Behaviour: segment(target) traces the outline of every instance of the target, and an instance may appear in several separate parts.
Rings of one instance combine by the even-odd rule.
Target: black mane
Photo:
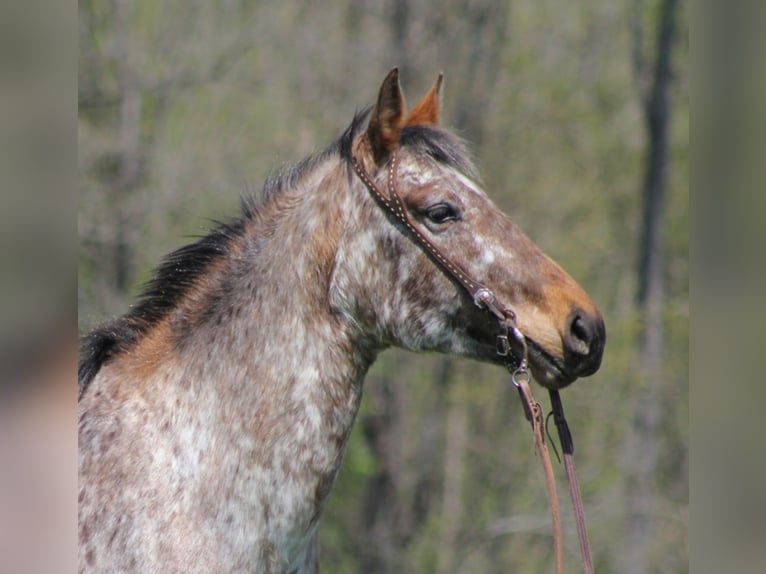
[[[219,223],[217,227],[194,243],[184,246],[166,256],[156,270],[152,279],[147,282],[138,298],[139,302],[124,316],[96,328],[81,339],[78,369],[78,397],[82,396],[88,385],[103,364],[131,347],[145,333],[164,318],[184,297],[213,262],[224,256],[231,241],[242,234],[246,223],[255,217],[256,209],[252,200],[242,199],[242,217],[227,223]]]
[[[232,242],[243,234],[247,225],[255,219],[261,206],[283,190],[289,189],[306,174],[331,155],[338,154],[347,164],[351,162],[353,141],[361,130],[369,113],[367,109],[356,114],[349,126],[338,139],[320,153],[308,157],[294,166],[281,170],[266,179],[260,199],[243,198],[240,217],[217,225],[210,233],[166,256],[140,294],[136,305],[125,315],[96,328],[81,339],[78,369],[78,401],[103,364],[129,349],[151,328],[167,316],[183,299],[214,262],[225,256]],[[466,149],[460,140],[445,130],[430,126],[408,126],[401,131],[401,146],[420,151],[474,179],[479,177]]]

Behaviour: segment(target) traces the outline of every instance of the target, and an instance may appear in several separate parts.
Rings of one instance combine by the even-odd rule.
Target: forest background
[[[355,111],[372,104],[384,74],[398,64],[406,96],[414,103],[444,70],[443,122],[472,144],[488,193],[540,246],[574,276],[600,305],[607,323],[608,339],[602,370],[563,392],[578,452],[577,459],[598,572],[688,572],[688,337],[689,333],[688,234],[689,127],[687,6],[674,0],[509,0],[448,0],[437,5],[421,0],[340,0],[331,3],[230,0],[81,0],[79,7],[79,327],[82,333],[98,321],[124,313],[163,255],[205,231],[211,221],[236,214],[241,194],[257,193],[266,175],[326,146],[348,125]],[[518,399],[503,370],[453,358],[386,351],[368,375],[361,411],[320,531],[321,562],[325,572],[525,573],[553,570],[545,488]],[[571,513],[565,512],[566,558],[575,567],[578,549]]]

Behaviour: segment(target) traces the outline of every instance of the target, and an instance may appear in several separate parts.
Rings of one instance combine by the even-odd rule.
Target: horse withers
[[[604,324],[598,309],[583,289],[496,207],[481,188],[476,170],[460,140],[439,125],[441,78],[408,115],[395,69],[385,78],[373,110],[357,115],[343,135],[326,149],[267,181],[260,199],[243,201],[242,215],[165,258],[134,308],[127,315],[99,327],[82,339],[79,369],[79,567],[81,572],[318,572],[316,529],[337,473],[360,402],[364,376],[380,351],[390,346],[452,354],[500,364],[507,361],[496,353],[499,322],[411,236],[418,233],[467,275],[491,289],[495,297],[513,310],[515,325],[526,337],[531,374],[546,388],[560,388],[599,369],[605,340]],[[408,225],[379,206],[372,189],[396,190]]]

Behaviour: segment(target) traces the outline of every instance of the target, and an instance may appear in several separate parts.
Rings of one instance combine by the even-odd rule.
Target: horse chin
[[[508,356],[502,356],[497,353],[497,336],[499,332],[496,326],[492,322],[482,321],[468,322],[464,334],[467,339],[464,351],[459,353],[473,358],[480,361],[504,366],[512,370],[520,365],[521,357],[512,349],[512,361],[509,366]],[[576,380],[577,376],[567,371],[560,361],[549,353],[533,340],[527,337],[527,352],[529,367],[532,377],[542,386],[548,389],[561,389],[567,387]]]
[[[567,372],[559,362],[533,341],[528,339],[528,359],[529,369],[533,378],[543,387],[549,389],[562,389],[573,383],[578,377]],[[477,360],[504,366],[510,370],[517,368],[521,361],[520,357],[512,351],[509,363],[509,356],[502,356],[497,353],[496,339],[494,336],[491,342],[483,337],[479,339],[474,339],[469,347],[468,355]]]
[[[558,361],[535,343],[528,339],[528,360],[533,378],[543,387],[554,390],[565,388],[574,382],[578,377],[568,373]]]
[[[534,379],[543,387],[552,390],[562,389],[573,383],[577,377],[567,376],[563,375],[558,369],[546,367],[541,369],[538,365],[530,363],[530,370]]]

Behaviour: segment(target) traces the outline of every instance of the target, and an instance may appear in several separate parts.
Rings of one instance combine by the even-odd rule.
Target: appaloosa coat
[[[599,310],[577,283],[539,249],[488,198],[461,142],[438,125],[440,79],[408,116],[395,69],[385,78],[372,113],[358,115],[343,135],[328,148],[267,182],[261,200],[244,202],[242,215],[167,257],[135,307],[124,317],[99,327],[81,341],[79,413],[79,568],[81,572],[231,572],[316,573],[318,524],[336,476],[359,405],[364,375],[380,351],[391,345],[495,361],[496,323],[411,240],[400,224],[379,208],[351,167],[354,157],[383,189],[387,163],[395,152],[399,161],[396,187],[420,232],[514,308],[518,327],[527,336],[531,371],[542,385],[558,388],[595,371],[600,364],[605,334]]]

